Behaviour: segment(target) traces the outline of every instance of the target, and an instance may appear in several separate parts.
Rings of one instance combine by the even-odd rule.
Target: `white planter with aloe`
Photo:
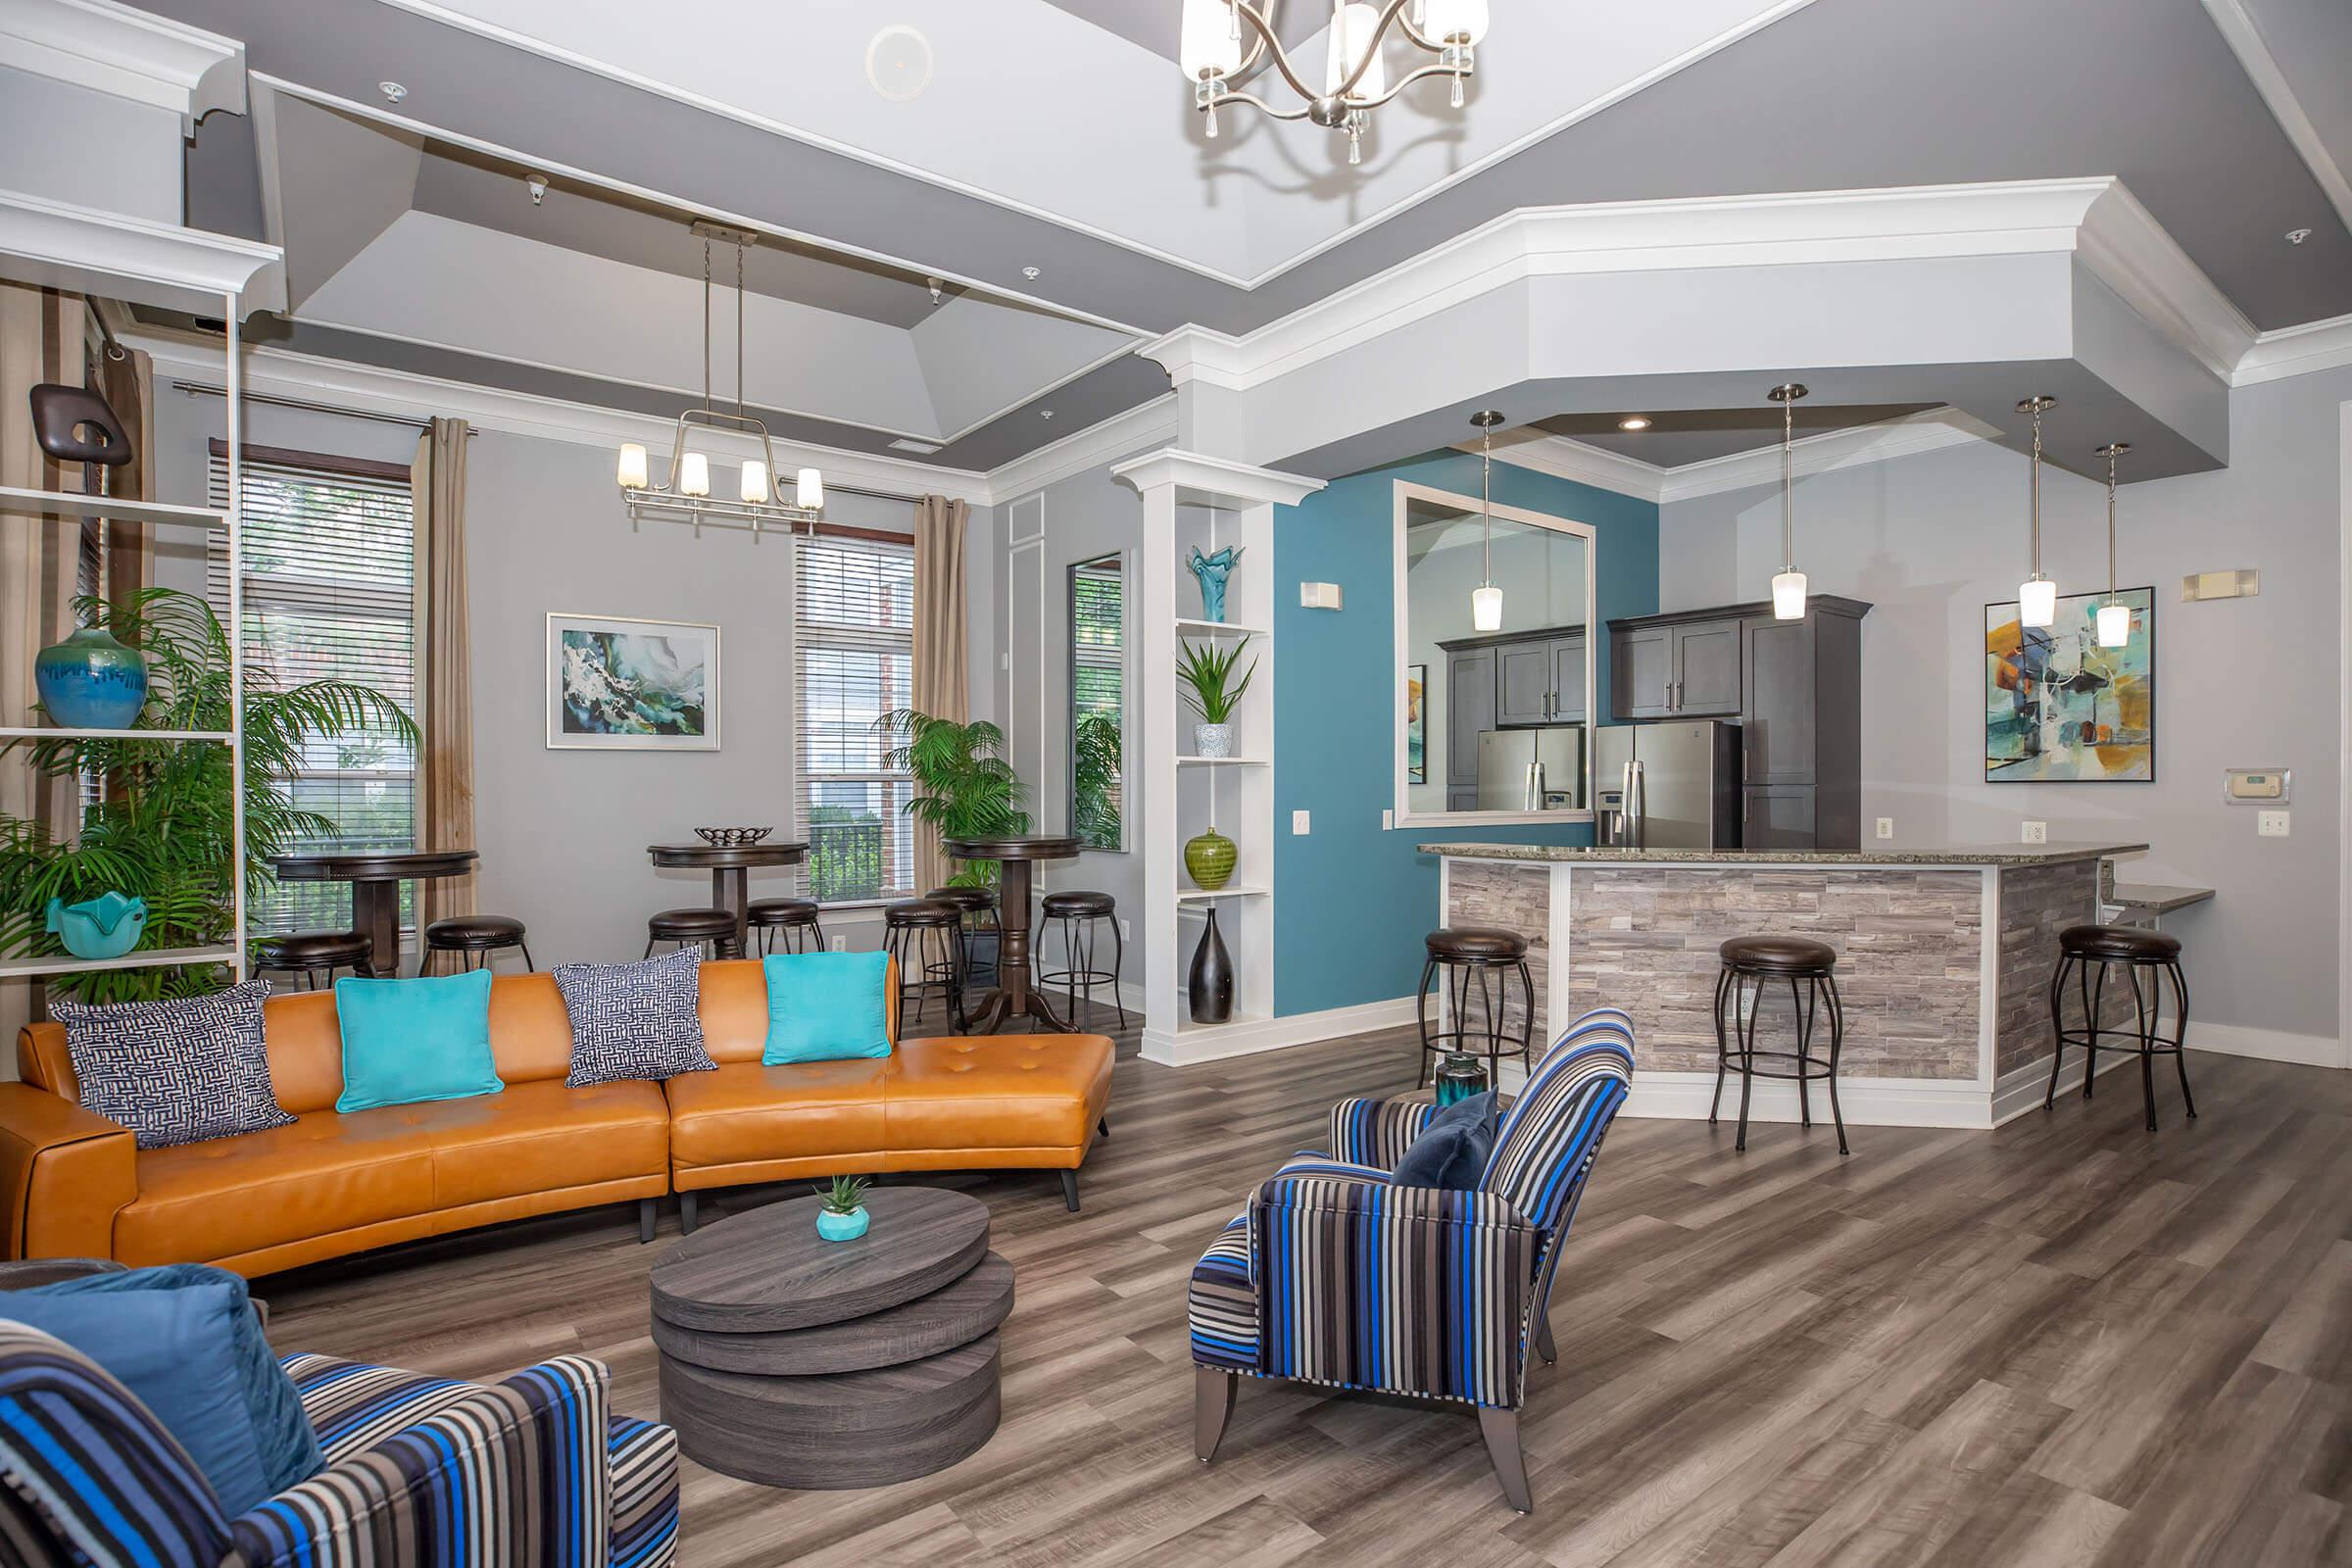
[[[1233,756],[1234,725],[1230,721],[1256,669],[1255,660],[1236,677],[1237,666],[1250,639],[1245,635],[1229,649],[1218,643],[1204,647],[1183,640],[1177,674],[1186,687],[1186,702],[1200,717],[1193,726],[1194,755],[1205,759],[1225,759]]]

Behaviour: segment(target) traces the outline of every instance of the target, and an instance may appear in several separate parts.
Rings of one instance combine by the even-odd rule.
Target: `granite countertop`
[[[1589,848],[1509,843],[1420,843],[1418,852],[1448,858],[1517,861],[1614,864],[1781,864],[1873,866],[1962,866],[2028,867],[2082,861],[2148,850],[2145,843],[1983,847],[1939,847],[1896,848],[1857,852]]]
[[[2216,890],[2204,887],[2115,883],[2109,891],[2110,902],[2155,914],[2166,913],[2214,899]]]

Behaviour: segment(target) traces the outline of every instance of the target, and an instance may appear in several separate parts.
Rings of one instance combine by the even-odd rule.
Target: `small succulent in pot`
[[[816,1223],[819,1236],[828,1241],[850,1241],[866,1234],[870,1217],[863,1204],[864,1196],[872,1184],[869,1178],[837,1175],[830,1184],[815,1189],[821,1204]]]

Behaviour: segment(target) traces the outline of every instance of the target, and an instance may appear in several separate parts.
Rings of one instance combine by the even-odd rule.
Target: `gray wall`
[[[2346,934],[2338,930],[2340,698],[2339,405],[2352,397],[2352,372],[2340,369],[2233,391],[2229,469],[2125,486],[2120,497],[2120,585],[2156,585],[2157,780],[2147,784],[1985,784],[1982,770],[1983,606],[2012,598],[2027,569],[2026,460],[1984,443],[1804,477],[1796,485],[1796,559],[1815,591],[1853,595],[1876,606],[1864,623],[1864,820],[1892,815],[1899,843],[2016,843],[2023,819],[2046,820],[2051,841],[2145,837],[2152,853],[2123,868],[2126,879],[2213,886],[2217,900],[2166,919],[2186,944],[2195,1019],[2252,1033],[2338,1039],[2337,987]],[[1667,504],[1661,521],[1661,607],[1671,610],[1764,597],[1779,563],[1780,498],[1773,486]],[[2044,568],[2067,593],[2105,586],[2104,486],[2044,468]],[[2293,767],[2292,837],[2257,839],[2254,809],[2222,804],[2222,769],[2229,765]],[[2262,595],[2239,601],[2183,605],[2178,587],[2184,572],[2259,567]]]
[[[793,743],[790,552],[773,539],[756,545],[747,533],[649,524],[633,533],[613,483],[613,455],[606,448],[483,431],[473,437],[468,462],[468,545],[481,907],[524,919],[538,963],[634,958],[644,946],[644,918],[658,908],[709,903],[707,876],[654,870],[644,846],[690,839],[694,825],[791,823]],[[722,750],[714,753],[635,754],[547,750],[544,741],[543,616],[551,611],[711,622],[722,627]],[[416,455],[415,427],[259,406],[248,411],[250,442],[407,463]],[[204,494],[206,438],[220,433],[221,401],[158,391],[159,464],[164,499],[196,502]],[[976,511],[966,547],[974,702],[993,712],[985,671],[995,663],[997,568],[986,511]],[[910,529],[908,506],[834,491],[827,506],[832,520],[870,528]],[[167,586],[201,586],[201,547],[171,553],[156,574]],[[842,914],[826,924],[856,947],[879,946],[879,913]],[[790,892],[788,871],[754,873],[754,897]]]

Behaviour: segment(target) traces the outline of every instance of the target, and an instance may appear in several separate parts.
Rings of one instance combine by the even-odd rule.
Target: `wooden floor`
[[[1200,1249],[1284,1154],[1314,1145],[1334,1098],[1409,1086],[1412,1052],[1391,1034],[1176,1071],[1142,1062],[1122,1044],[1107,1143],[1085,1167],[1083,1214],[1067,1215],[1051,1173],[956,1180],[992,1205],[996,1247],[1017,1266],[1019,1300],[1004,1331],[1004,1426],[980,1454],[934,1478],[865,1493],[784,1494],[687,1467],[683,1561],[690,1564],[957,1564],[1707,1565],[2307,1564],[2352,1560],[2352,1074],[2192,1054],[2202,1120],[2186,1127],[2168,1089],[2159,1135],[2143,1132],[2134,1073],[1990,1134],[1861,1128],[1844,1162],[1826,1130],[1762,1125],[1738,1156],[1727,1126],[1624,1119],[1610,1135],[1561,1268],[1552,1309],[1561,1365],[1532,1371],[1524,1430],[1537,1511],[1522,1519],[1503,1505],[1467,1412],[1249,1382],[1217,1464],[1193,1459],[1184,1284]],[[619,1409],[658,1415],[645,1274],[677,1233],[639,1248],[631,1211],[608,1209],[429,1244],[263,1281],[277,1344],[458,1375],[486,1376],[555,1352],[583,1351],[612,1365]],[[738,1208],[798,1189],[729,1194]]]

